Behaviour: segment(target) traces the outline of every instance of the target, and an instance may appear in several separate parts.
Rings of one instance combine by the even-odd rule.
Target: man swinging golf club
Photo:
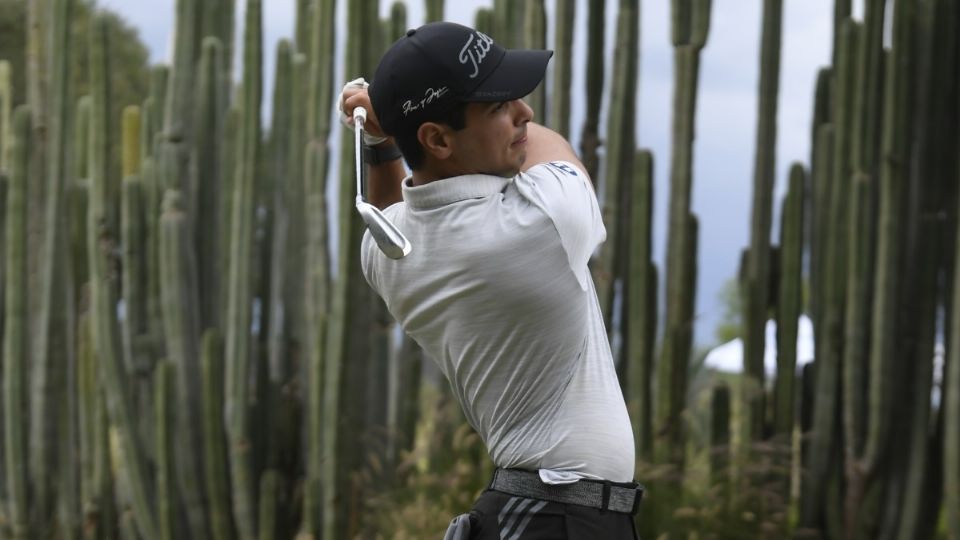
[[[349,123],[357,106],[368,109],[366,161],[369,166],[369,199],[409,239],[412,249],[403,258],[390,258],[365,234],[361,251],[363,273],[403,328],[441,368],[472,427],[479,433],[498,469],[471,511],[452,520],[446,539],[634,539],[633,518],[644,492],[634,480],[634,443],[587,260],[606,235],[591,182],[566,139],[532,121],[534,112],[522,99],[542,81],[552,51],[504,49],[482,33],[457,24],[431,23],[405,34],[382,57],[370,87],[348,82],[338,103]],[[407,177],[400,153],[413,172]]]

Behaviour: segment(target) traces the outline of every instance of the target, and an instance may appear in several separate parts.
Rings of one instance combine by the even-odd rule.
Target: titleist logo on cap
[[[458,58],[461,64],[466,65],[469,61],[472,65],[473,73],[468,76],[474,79],[479,73],[479,67],[489,52],[493,43],[493,39],[481,32],[477,31],[469,36],[467,41],[461,50]]]

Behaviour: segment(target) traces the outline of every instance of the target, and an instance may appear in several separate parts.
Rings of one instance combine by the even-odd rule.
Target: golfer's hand
[[[378,145],[391,139],[383,132],[372,106],[367,89],[368,84],[362,77],[346,83],[338,99],[337,105],[340,112],[341,121],[350,128],[354,128],[353,110],[360,105],[367,110],[367,118],[364,124],[364,142],[369,146]]]

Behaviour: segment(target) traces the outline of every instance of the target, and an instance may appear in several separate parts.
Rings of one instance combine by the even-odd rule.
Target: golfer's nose
[[[514,103],[515,125],[521,125],[531,121],[534,116],[534,110],[522,99],[518,99],[513,102]]]

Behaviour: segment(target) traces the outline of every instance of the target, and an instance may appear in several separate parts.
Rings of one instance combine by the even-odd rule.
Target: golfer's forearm
[[[554,161],[566,161],[578,166],[581,170],[585,169],[569,142],[559,134],[543,126],[530,121],[527,125],[527,155],[521,170],[526,170],[538,164]]]
[[[395,159],[380,164],[368,165],[368,202],[382,210],[391,205],[402,200],[401,183],[406,174],[402,159]]]

